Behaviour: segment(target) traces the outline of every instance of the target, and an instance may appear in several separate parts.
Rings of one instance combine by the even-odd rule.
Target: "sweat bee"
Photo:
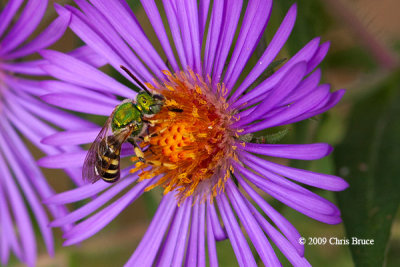
[[[159,112],[164,104],[164,97],[159,94],[152,94],[125,66],[120,67],[144,90],[138,93],[135,100],[130,99],[126,99],[116,106],[88,151],[84,163],[82,173],[83,179],[93,183],[101,179],[110,183],[116,182],[120,177],[120,154],[122,145],[126,140],[133,145],[135,154],[140,161],[144,161],[144,155],[137,143],[146,131],[148,122],[146,120]]]

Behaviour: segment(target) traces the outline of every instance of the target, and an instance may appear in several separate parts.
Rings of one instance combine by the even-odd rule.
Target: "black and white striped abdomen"
[[[102,151],[99,151],[98,155],[98,159],[96,163],[95,169],[97,174],[106,182],[112,183],[117,181],[120,177],[120,148],[116,148],[114,143],[111,139],[114,137],[109,136],[107,144],[100,146]],[[105,140],[102,141],[105,142]]]

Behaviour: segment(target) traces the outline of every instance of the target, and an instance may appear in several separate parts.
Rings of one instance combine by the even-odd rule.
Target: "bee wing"
[[[117,176],[113,177],[112,180],[106,179],[108,178],[103,177],[103,180],[107,182],[115,182],[119,179],[120,175],[120,154],[122,145],[125,141],[131,134],[133,132],[133,128],[131,127],[127,127],[124,129],[122,129],[113,135],[107,137],[107,145],[105,145],[105,148],[112,148],[113,152],[113,154],[117,160],[118,169]],[[108,170],[113,161],[114,160],[110,160],[108,161],[102,162],[102,169]],[[104,155],[109,154],[110,150],[106,149],[100,150],[100,155]]]
[[[86,181],[93,183],[97,181],[102,178],[100,174],[96,172],[96,163],[101,160],[102,156],[106,153],[109,147],[112,147],[117,154],[119,155],[123,141],[124,142],[131,134],[134,128],[130,127],[123,129],[113,135],[111,128],[112,115],[108,119],[93,143],[89,149],[87,154],[85,160],[82,171],[82,178]],[[103,166],[104,169],[109,169],[110,161],[107,166]]]
[[[89,149],[86,156],[83,166],[82,173],[82,177],[84,181],[88,181],[94,183],[102,177],[96,173],[95,169],[96,163],[99,159],[99,152],[106,148],[107,142],[103,142],[103,140],[107,140],[107,137],[112,134],[111,128],[112,114],[107,120],[105,124],[99,133]]]

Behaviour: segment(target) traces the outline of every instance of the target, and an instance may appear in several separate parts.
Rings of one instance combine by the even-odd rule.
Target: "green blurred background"
[[[289,58],[315,36],[321,36],[323,41],[331,40],[331,48],[322,65],[323,81],[332,85],[332,90],[346,88],[347,92],[341,102],[326,114],[288,127],[289,132],[281,142],[294,143],[329,142],[336,148],[333,154],[326,158],[313,162],[283,162],[296,167],[343,176],[352,186],[347,190],[337,194],[320,190],[313,190],[338,204],[343,214],[344,223],[337,225],[327,225],[313,220],[267,197],[270,202],[292,222],[304,237],[335,237],[340,239],[353,237],[375,239],[375,246],[323,245],[305,245],[306,257],[313,266],[400,266],[400,216],[397,211],[399,201],[400,159],[400,74],[398,61],[400,49],[400,1],[396,0],[301,0],[297,1],[275,0],[271,18],[259,51],[269,42],[291,4],[298,2],[298,13],[296,25],[286,46],[278,58]],[[61,230],[55,229],[57,246],[55,258],[50,258],[46,254],[41,240],[38,266],[122,266],[130,257],[145,231],[161,197],[161,191],[156,189],[146,194],[128,208],[101,232],[76,247],[62,247]],[[143,27],[160,52],[160,47],[144,11],[136,0],[131,0],[130,3]],[[224,241],[217,244],[220,266],[237,266],[229,241]],[[72,187],[64,173],[52,170],[43,170],[58,193]],[[52,49],[68,51],[82,43],[69,31]],[[50,4],[43,27],[56,16]],[[14,259],[9,266],[21,266]],[[291,266],[282,256],[283,266]],[[52,1],[65,4],[71,1]],[[106,66],[103,70],[112,73]],[[37,158],[44,156],[36,152]],[[256,54],[251,60],[254,65]],[[94,120],[99,118],[87,117]]]

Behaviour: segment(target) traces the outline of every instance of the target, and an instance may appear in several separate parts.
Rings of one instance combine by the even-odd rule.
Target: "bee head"
[[[158,113],[161,109],[164,103],[164,98],[162,95],[154,94],[150,94],[147,92],[143,91],[139,93],[138,94],[136,98],[136,103],[138,107],[144,114],[148,115],[152,115]]]

